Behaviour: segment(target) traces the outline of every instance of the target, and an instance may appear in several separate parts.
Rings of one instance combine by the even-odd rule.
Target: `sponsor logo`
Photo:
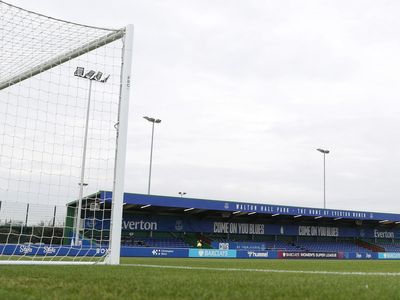
[[[231,258],[235,258],[236,256],[236,250],[227,250],[209,249],[189,249],[189,257],[212,257]]]
[[[280,254],[282,258],[306,258],[325,259],[338,258],[338,254],[337,253],[325,252],[281,252],[281,254]]]
[[[27,254],[32,253],[33,249],[28,245],[21,245],[19,249],[19,252],[22,253]]]
[[[56,249],[53,247],[49,246],[45,246],[43,252],[46,254],[54,254],[56,253]]]
[[[183,221],[181,220],[177,220],[175,224],[175,229],[178,231],[182,231],[183,229]]]
[[[153,249],[152,254],[154,256],[162,255],[161,254],[161,250],[159,249]]]
[[[175,251],[171,249],[153,249],[151,252],[153,256],[168,256],[172,255]]]
[[[269,257],[269,253],[267,252],[260,252],[248,251],[247,253],[249,258],[267,258]]]
[[[229,209],[229,203],[225,203],[224,206],[225,209]]]
[[[228,250],[229,248],[229,243],[219,243],[219,250]]]
[[[96,248],[96,254],[105,254],[109,253],[110,250],[105,248]]]

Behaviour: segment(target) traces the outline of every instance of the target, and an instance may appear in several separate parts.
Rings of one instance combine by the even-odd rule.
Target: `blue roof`
[[[329,209],[290,206],[253,203],[230,201],[211,200],[191,198],[187,198],[164,196],[129,193],[124,193],[124,204],[145,205],[181,208],[185,209],[189,208],[209,210],[214,210],[230,212],[245,212],[249,213],[254,212],[259,214],[297,216],[318,217],[361,220],[367,220],[400,222],[400,214],[384,213],[360,211]],[[112,193],[107,191],[102,191],[100,198],[111,202]]]

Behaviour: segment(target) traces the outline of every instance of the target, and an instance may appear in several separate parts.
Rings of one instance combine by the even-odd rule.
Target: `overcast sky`
[[[326,156],[327,178],[327,208],[365,210],[400,213],[399,181],[400,177],[400,18],[400,1],[233,1],[169,1],[127,1],[91,1],[7,0],[12,4],[47,15],[75,22],[116,29],[132,22],[135,26],[133,75],[134,79],[131,98],[126,183],[126,192],[147,193],[151,124],[143,119],[145,115],[162,119],[155,130],[152,185],[151,194],[177,196],[181,190],[190,197],[315,207],[323,206],[323,155],[315,150],[321,147],[332,151]]]

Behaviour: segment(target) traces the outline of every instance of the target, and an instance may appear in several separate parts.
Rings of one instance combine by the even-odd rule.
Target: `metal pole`
[[[153,147],[154,133],[154,128],[155,122],[152,122],[152,132],[151,143],[150,160],[149,172],[148,189],[148,195],[150,195],[151,180],[152,164]]]
[[[53,217],[52,226],[54,231],[56,216],[57,206],[54,206]]]
[[[87,146],[88,128],[89,124],[90,106],[91,98],[92,80],[89,79],[89,87],[88,100],[86,117],[85,132],[83,150],[82,161],[81,170],[80,187],[79,192],[78,207],[76,223],[75,243],[75,245],[79,245],[79,238],[81,215],[82,206],[83,194],[84,180],[85,170],[86,156]]]
[[[25,227],[29,226],[28,225],[28,220],[29,210],[29,206],[30,206],[28,202],[26,212],[25,224]]]
[[[326,209],[326,175],[325,160],[326,153],[323,153],[324,165],[324,209]]]
[[[324,183],[323,181],[324,197],[324,202],[323,204],[325,210],[326,208],[326,164],[325,162],[326,158],[326,154],[330,153],[330,151],[325,149],[326,150],[320,148],[316,149],[316,150],[323,154],[323,177]]]

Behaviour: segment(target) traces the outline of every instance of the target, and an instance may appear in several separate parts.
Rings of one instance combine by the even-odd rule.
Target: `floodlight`
[[[110,75],[108,75],[103,79],[100,81],[104,83],[109,79]]]
[[[84,78],[91,79],[92,79],[95,74],[95,71],[91,70],[85,74],[84,77]]]
[[[329,154],[330,151],[328,150],[326,150],[319,148],[317,149],[316,150],[324,154]]]
[[[150,117],[144,116],[143,118],[150,122],[154,122],[155,120],[155,119]]]
[[[99,81],[100,81],[103,74],[102,72],[98,71],[96,75],[94,76],[94,80]]]
[[[75,76],[82,77],[84,76],[84,68],[82,67],[77,67],[74,73]]]

